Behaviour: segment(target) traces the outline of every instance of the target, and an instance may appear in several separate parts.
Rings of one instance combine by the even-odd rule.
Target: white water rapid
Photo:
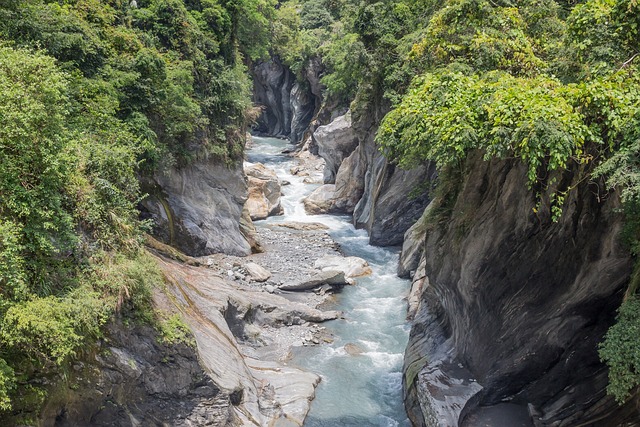
[[[348,216],[307,215],[300,200],[318,186],[304,183],[302,177],[292,175],[289,171],[296,161],[280,152],[292,146],[286,141],[272,138],[253,137],[254,145],[247,153],[249,161],[262,163],[275,170],[281,179],[291,183],[283,188],[284,215],[257,222],[257,226],[280,221],[321,222],[330,228],[329,233],[340,245],[345,255],[362,257],[368,261],[373,271],[372,276],[356,279],[356,286],[348,286],[336,297],[336,305],[330,308],[344,312],[344,318],[323,324],[334,334],[335,342],[309,347],[295,347],[294,359],[290,363],[321,375],[322,381],[316,391],[316,396],[304,426],[308,427],[369,426],[410,426],[403,407],[401,386],[403,354],[408,338],[409,326],[405,319],[406,313],[405,297],[410,285],[407,280],[399,279],[395,274],[398,258],[398,250],[369,246],[367,233],[363,230],[355,230]],[[345,351],[346,344],[354,344],[362,353],[353,356]]]

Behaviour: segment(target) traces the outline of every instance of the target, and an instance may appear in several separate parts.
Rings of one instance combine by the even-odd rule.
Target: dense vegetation
[[[633,0],[586,0],[579,3],[550,0],[489,1],[485,0],[80,0],[6,0],[0,3],[0,334],[0,410],[20,415],[22,408],[36,409],[46,389],[36,379],[63,370],[114,314],[149,317],[150,284],[163,280],[139,242],[146,225],[138,220],[139,176],[209,156],[232,163],[240,157],[251,102],[247,64],[275,54],[302,79],[310,58],[322,59],[327,97],[361,112],[374,107],[387,112],[376,138],[382,150],[403,168],[431,160],[443,168],[459,168],[470,151],[479,149],[488,157],[515,157],[526,163],[531,191],[556,219],[562,212],[564,198],[576,183],[585,179],[602,180],[621,197],[628,225],[626,234],[633,254],[639,252],[640,208],[640,86],[639,82],[640,6]],[[640,309],[637,285],[632,286],[600,353],[611,368],[611,392],[622,402],[640,382]]]
[[[150,306],[151,286],[163,282],[157,266],[140,245],[145,224],[139,220],[136,206],[140,199],[139,176],[207,155],[232,163],[241,156],[250,97],[250,83],[244,60],[265,54],[265,41],[255,35],[268,35],[266,12],[274,7],[258,0],[219,1],[215,0],[109,0],[10,0],[0,2],[0,227],[0,414],[28,424],[47,393],[44,377],[57,378],[91,341],[101,336],[104,324],[117,315],[152,321]]]
[[[376,106],[387,112],[377,132],[377,142],[385,154],[403,168],[429,161],[435,162],[441,169],[461,168],[469,151],[479,150],[488,158],[518,158],[528,166],[528,183],[541,211],[554,221],[562,215],[565,196],[584,180],[598,182],[602,197],[621,197],[627,227],[624,237],[635,257],[640,249],[640,57],[640,6],[634,0],[588,0],[573,3],[560,0],[519,0],[515,2],[484,0],[363,0],[288,0],[280,5],[274,31],[274,50],[293,70],[302,70],[310,57],[321,56],[326,71],[321,81],[327,86],[327,95],[349,103],[355,112]],[[609,333],[601,348],[601,356],[611,367],[609,391],[621,402],[640,384],[640,314],[636,285],[631,285],[620,311],[619,322]],[[440,176],[460,176],[445,173]]]

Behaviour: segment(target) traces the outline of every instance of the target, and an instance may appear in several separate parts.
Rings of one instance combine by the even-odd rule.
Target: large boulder
[[[302,291],[311,290],[322,285],[342,286],[349,284],[345,276],[344,272],[335,270],[328,270],[319,272],[308,279],[300,282],[295,282],[285,283],[279,286],[280,290],[293,291]]]
[[[244,170],[248,179],[248,197],[246,205],[252,220],[261,220],[273,215],[280,215],[284,212],[280,201],[281,193],[281,183],[275,172],[260,163],[252,163],[244,162]]]
[[[351,115],[348,113],[334,119],[331,123],[317,128],[313,134],[313,136],[318,148],[318,154],[325,160],[324,179],[324,183],[334,183],[339,168],[345,158],[349,156],[358,145],[358,139],[351,125]]]
[[[240,256],[245,256],[251,253],[251,246],[240,229],[240,222],[244,205],[248,195],[247,186],[240,162],[229,167],[223,163],[210,159],[195,161],[185,166],[166,169],[143,181],[143,191],[150,195],[142,202],[143,214],[148,215],[154,222],[154,234],[165,243],[169,244],[192,256],[202,256],[220,252]]]
[[[304,206],[307,213],[312,215],[321,214],[332,213],[335,202],[334,194],[335,194],[335,184],[325,184],[315,189],[309,196],[308,196],[303,199]]]

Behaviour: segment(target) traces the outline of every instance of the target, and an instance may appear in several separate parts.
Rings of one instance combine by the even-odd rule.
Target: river
[[[284,215],[256,222],[256,226],[285,221],[320,222],[328,226],[330,235],[341,247],[345,255],[361,257],[368,261],[373,271],[372,276],[356,279],[356,286],[348,286],[336,297],[334,309],[344,312],[344,318],[323,324],[333,333],[335,339],[332,343],[308,347],[295,347],[291,363],[321,376],[322,380],[316,391],[316,396],[304,426],[308,427],[349,426],[410,426],[404,410],[401,385],[403,356],[410,328],[406,320],[406,297],[410,285],[409,281],[398,278],[395,273],[399,254],[398,249],[369,246],[366,231],[354,229],[349,216],[307,215],[301,200],[319,185],[303,184],[303,177],[292,175],[289,170],[297,160],[280,153],[286,148],[292,148],[288,141],[272,138],[253,137],[254,144],[247,154],[248,161],[262,163],[276,171],[280,179],[290,182],[283,190]],[[345,344],[352,344],[362,352],[354,356],[345,351]]]

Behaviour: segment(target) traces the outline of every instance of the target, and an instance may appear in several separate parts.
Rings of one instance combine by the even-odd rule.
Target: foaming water
[[[409,289],[409,283],[395,275],[398,258],[398,250],[369,246],[366,231],[354,229],[349,216],[307,215],[300,200],[319,186],[303,183],[303,177],[291,175],[289,170],[295,164],[288,156],[281,154],[281,150],[292,147],[285,141],[273,138],[253,137],[254,145],[248,152],[248,161],[262,163],[275,170],[280,178],[291,183],[283,187],[282,203],[285,211],[284,215],[257,222],[256,225],[288,221],[319,222],[328,226],[332,238],[338,242],[346,255],[362,257],[368,261],[373,271],[371,276],[356,279],[356,285],[346,287],[336,298],[334,309],[344,312],[344,318],[323,324],[334,334],[334,343],[317,346],[295,348],[292,363],[320,375],[322,380],[316,391],[316,396],[304,425],[308,427],[369,426],[392,427],[406,427],[410,425],[404,410],[401,389],[403,353],[408,339],[409,327],[406,321],[406,303],[404,299]]]

